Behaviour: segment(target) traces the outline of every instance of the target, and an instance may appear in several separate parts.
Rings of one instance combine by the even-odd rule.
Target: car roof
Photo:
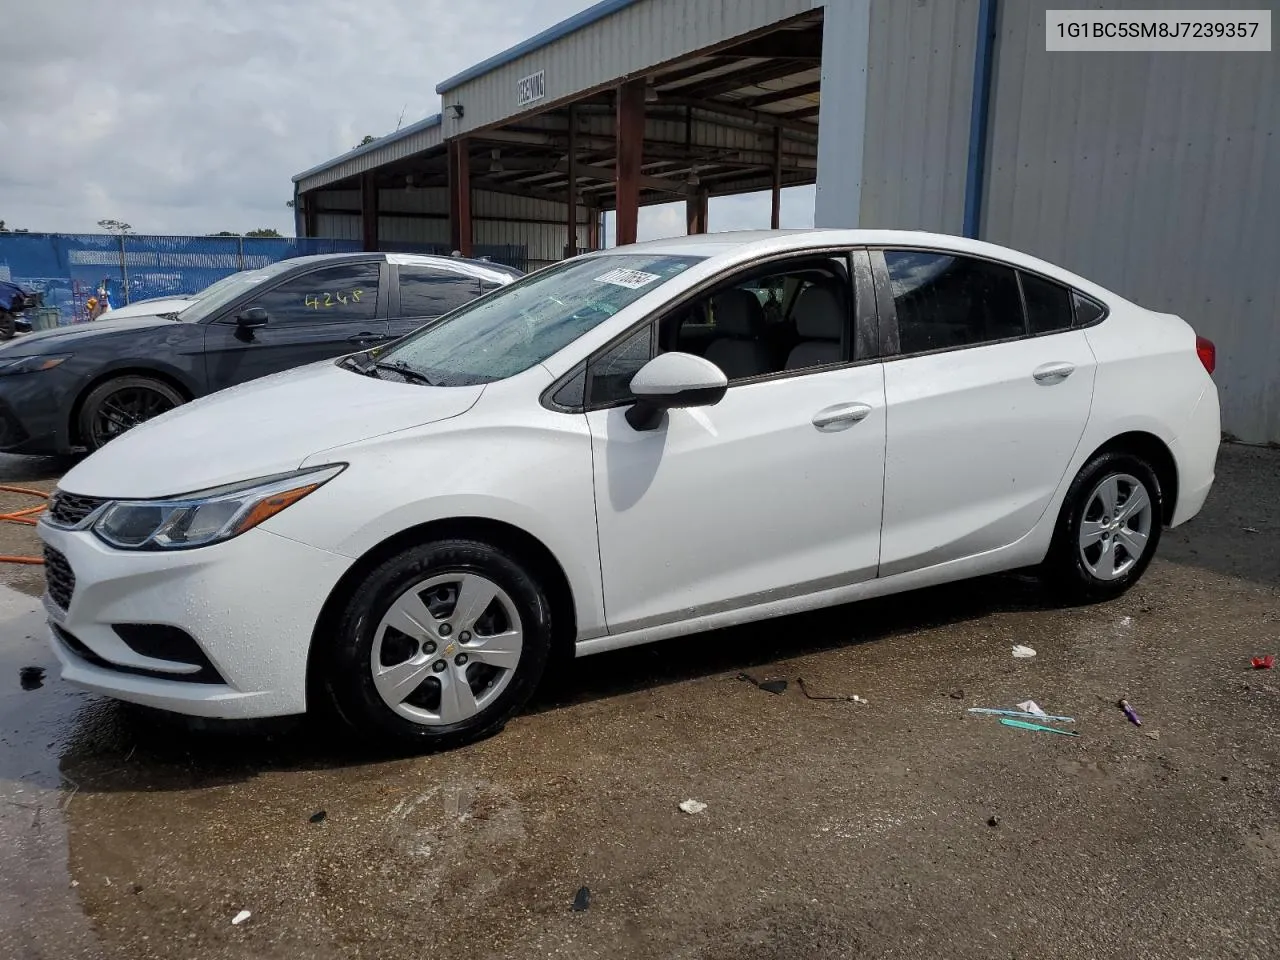
[[[726,266],[748,262],[756,257],[771,256],[830,246],[841,247],[876,246],[929,248],[993,259],[1042,274],[1096,296],[1123,299],[1110,290],[1052,263],[1014,249],[971,238],[924,231],[882,229],[845,229],[813,228],[809,229],[737,231],[694,235],[647,241],[597,252],[590,256],[613,256],[637,253],[712,258],[719,260]]]
[[[347,260],[382,260],[409,265],[435,266],[463,264],[469,264],[484,268],[492,268],[508,273],[519,273],[515,268],[488,260],[435,254],[401,253],[382,251],[356,251],[306,255],[288,258],[284,262],[291,264],[304,265],[323,262],[339,262]]]

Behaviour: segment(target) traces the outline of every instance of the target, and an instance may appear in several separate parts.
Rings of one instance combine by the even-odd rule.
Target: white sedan
[[[291,714],[324,704],[372,735],[405,745],[450,746],[499,728],[528,698],[557,648],[583,655],[1034,564],[1065,598],[1093,601],[1118,596],[1143,575],[1165,527],[1182,524],[1199,512],[1213,480],[1220,433],[1213,346],[1178,317],[1150,311],[1045,261],[985,243],[925,233],[829,230],[688,237],[592,253],[543,269],[389,346],[271,376],[180,407],[121,436],[68,472],[38,528],[45,542],[52,641],[67,681],[119,698],[190,714],[231,718]]]

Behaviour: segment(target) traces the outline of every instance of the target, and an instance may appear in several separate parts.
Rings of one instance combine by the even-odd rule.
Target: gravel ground
[[[305,721],[199,728],[72,690],[57,680],[32,600],[6,589],[0,601],[0,957],[392,957],[863,958],[1275,957],[1280,954],[1280,736],[1280,676],[1249,670],[1249,658],[1280,646],[1280,452],[1228,446],[1209,505],[1193,523],[1169,534],[1142,584],[1109,605],[1058,610],[1028,578],[998,577],[584,659],[499,736],[451,754],[378,760],[374,745],[343,743]],[[969,705],[1010,706],[1029,697],[1051,712],[1075,716],[1079,739],[1020,731],[966,712]],[[32,531],[0,524],[0,553],[34,551]],[[38,585],[38,572],[0,566],[0,577],[22,592]],[[1135,728],[1114,705],[1126,696],[1145,720]],[[738,678],[788,680],[778,695]],[[869,703],[807,699],[809,694],[865,697]],[[1016,642],[1039,651],[1030,661],[1009,656]],[[590,890],[587,910],[571,910],[581,887]],[[678,809],[687,798],[708,804],[696,815]],[[4,495],[0,510],[31,503]]]

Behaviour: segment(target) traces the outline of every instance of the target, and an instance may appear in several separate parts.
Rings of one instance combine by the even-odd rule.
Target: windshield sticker
[[[596,282],[605,283],[630,289],[639,289],[661,279],[660,275],[640,271],[621,268],[617,268],[605,274],[595,278]]]

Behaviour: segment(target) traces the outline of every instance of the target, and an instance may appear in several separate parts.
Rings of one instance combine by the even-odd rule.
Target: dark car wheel
[[[551,609],[543,586],[517,561],[498,548],[479,541],[452,539],[406,549],[375,568],[352,592],[331,636],[320,639],[320,676],[338,714],[359,731],[392,748],[421,750],[451,748],[498,731],[527,700],[541,679],[552,644]]]
[[[1067,491],[1051,549],[1043,568],[1050,586],[1064,599],[1071,602],[1095,602],[1120,596],[1140,579],[1152,559],[1160,540],[1163,518],[1163,499],[1158,477],[1148,463],[1135,455],[1108,451],[1095,457],[1081,470]]]
[[[82,403],[79,419],[79,434],[84,445],[92,452],[106,443],[135,426],[185,402],[185,397],[168,383],[150,377],[130,375],[116,378],[100,384],[89,392]]]

